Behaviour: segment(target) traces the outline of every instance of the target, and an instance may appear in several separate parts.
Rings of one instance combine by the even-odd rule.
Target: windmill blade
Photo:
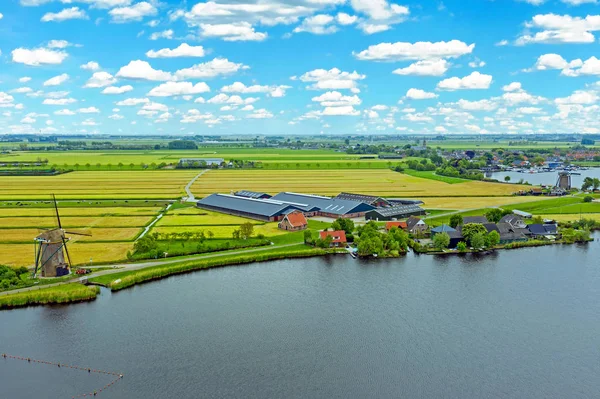
[[[92,234],[81,233],[75,232],[65,231],[65,234],[77,235],[81,236],[85,236],[92,237]]]
[[[71,260],[70,255],[68,251],[66,239],[63,236],[63,246],[64,248],[66,253],[69,266],[70,269],[71,267]]]
[[[58,221],[58,225],[59,229],[63,229],[62,228],[61,222],[59,214],[58,207],[55,195],[53,194],[52,193],[55,208],[56,212],[57,219]]]

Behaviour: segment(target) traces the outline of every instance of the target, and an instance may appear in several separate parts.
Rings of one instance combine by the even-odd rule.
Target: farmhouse
[[[523,217],[516,214],[511,214],[503,216],[500,220],[500,223],[507,223],[511,226],[515,228],[526,228],[526,224]]]
[[[478,224],[484,224],[488,223],[488,219],[484,216],[465,216],[463,219],[463,224],[469,224],[473,223]]]
[[[426,212],[422,208],[417,205],[400,205],[396,206],[383,208],[378,208],[368,212],[366,212],[365,217],[368,220],[387,221],[400,219],[418,215],[424,215]]]
[[[555,238],[557,233],[557,229],[556,225],[552,224],[532,224],[528,226],[529,234],[534,238],[546,238],[551,239]]]
[[[346,245],[347,241],[345,233],[345,231],[324,231],[320,232],[320,239],[325,240],[328,236],[332,238],[331,242],[330,247],[342,247]]]
[[[283,192],[271,197],[272,200],[285,202],[291,204],[298,205],[310,209],[317,209],[313,214],[326,217],[337,218],[356,218],[365,216],[365,213],[376,208],[366,203],[314,195],[302,194],[290,192]]]
[[[197,202],[197,206],[200,208],[228,214],[264,221],[278,221],[291,211],[297,210],[308,213],[315,212],[319,209],[303,204],[296,204],[268,199],[256,199],[224,194],[213,194]]]
[[[393,228],[398,228],[403,230],[407,230],[408,228],[407,223],[403,221],[390,221],[386,223],[385,228],[387,232]]]
[[[417,235],[421,235],[426,233],[428,229],[428,226],[424,221],[417,217],[413,216],[411,216],[406,220],[408,231],[409,233]]]
[[[447,225],[443,224],[443,225],[437,227],[431,230],[433,238],[436,234],[446,233],[450,237],[450,241],[448,247],[451,248],[456,248],[459,242],[464,240],[462,233],[451,227]]]
[[[504,244],[521,241],[527,241],[527,237],[525,232],[528,232],[527,229],[515,227],[509,223],[504,222],[500,222],[496,225],[500,235],[500,243]]]
[[[285,215],[283,219],[279,222],[278,227],[283,230],[290,231],[296,231],[305,230],[308,226],[307,220],[302,212],[297,210],[289,213]]]
[[[178,166],[181,167],[189,167],[187,168],[198,166],[198,167],[205,166],[211,167],[215,165],[219,166],[226,161],[222,158],[184,158],[180,160]]]
[[[384,207],[391,206],[391,203],[387,200],[381,197],[373,196],[369,195],[357,194],[343,192],[335,197],[336,199],[347,200],[366,203],[375,207]]]

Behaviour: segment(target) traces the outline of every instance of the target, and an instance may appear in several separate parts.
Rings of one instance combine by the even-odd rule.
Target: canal
[[[346,256],[280,261],[210,270],[167,278],[113,294],[105,290],[95,302],[62,306],[29,308],[0,312],[0,352],[124,373],[125,377],[98,397],[109,398],[487,398],[592,398],[600,393],[600,234],[595,242],[584,245],[558,246],[498,252],[485,256],[408,256],[402,259],[359,261]],[[69,398],[101,387],[112,378],[80,371],[0,358],[1,398]]]

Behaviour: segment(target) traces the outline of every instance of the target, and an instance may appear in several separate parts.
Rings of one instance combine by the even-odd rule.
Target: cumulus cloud
[[[41,19],[42,22],[62,22],[67,20],[78,19],[88,19],[87,14],[82,10],[77,7],[74,7],[65,9],[57,13],[50,12],[45,14]]]
[[[47,80],[42,84],[45,86],[56,86],[60,85],[65,82],[69,79],[69,75],[65,73],[62,74]]]
[[[475,44],[468,45],[462,41],[454,40],[447,42],[422,42],[410,43],[406,42],[386,43],[382,43],[370,46],[365,50],[353,54],[359,60],[384,61],[420,60],[433,59],[456,58],[473,52]]]
[[[479,73],[480,72],[475,71],[469,75],[462,78],[454,77],[440,81],[437,86],[437,90],[445,90],[452,91],[456,90],[475,89],[488,89],[492,82],[492,76]]]
[[[335,20],[336,20],[333,16],[325,14],[318,14],[304,19],[301,24],[294,29],[294,33],[306,32],[320,35],[327,34],[331,34],[337,32],[338,28],[335,24]]]
[[[434,93],[425,91],[420,89],[418,89],[412,88],[408,90],[406,94],[406,98],[414,100],[419,100],[430,99],[438,97],[438,95]]]
[[[142,1],[131,6],[114,8],[109,11],[109,15],[112,17],[112,21],[116,23],[124,23],[136,21],[140,21],[144,18],[149,16],[153,16],[157,14],[157,10],[155,6],[146,1]]]
[[[106,87],[102,92],[102,94],[121,94],[132,91],[133,87],[129,85],[119,86],[114,86]]]
[[[222,87],[220,91],[227,93],[268,93],[269,96],[277,98],[285,96],[287,90],[291,88],[291,86],[284,85],[274,86],[267,86],[255,85],[247,86],[240,82],[234,82],[233,84]]]
[[[72,116],[76,114],[75,112],[68,109],[63,109],[54,112],[54,115],[61,116]]]
[[[147,95],[151,97],[166,97],[184,95],[190,95],[204,93],[211,91],[209,87],[206,83],[202,82],[195,84],[195,85],[189,82],[166,82],[152,89]]]
[[[264,109],[260,109],[256,110],[252,113],[247,115],[246,117],[252,119],[262,119],[273,118],[274,115],[270,112],[263,108]]]
[[[350,96],[346,96],[341,93],[337,91],[329,91],[319,96],[311,98],[313,102],[319,102],[321,106],[326,107],[341,107],[361,105],[362,101],[357,95]]]
[[[504,86],[503,86],[502,90],[506,92],[510,92],[519,91],[522,89],[522,86],[520,82],[513,82],[509,84]]]
[[[490,100],[484,99],[485,100],[472,101],[460,99],[457,104],[461,109],[469,111],[491,111],[495,110],[499,105],[495,102]]]
[[[256,32],[253,26],[247,22],[237,22],[239,23],[221,24],[200,24],[200,35],[209,38],[219,38],[226,41],[263,41],[268,37],[267,33],[260,32]]]
[[[225,58],[216,58],[211,61],[195,65],[189,68],[178,70],[175,74],[175,78],[180,79],[187,79],[210,78],[222,75],[230,75],[244,69],[248,69],[249,67],[241,63],[234,63]]]
[[[96,71],[100,69],[100,65],[97,62],[91,61],[87,63],[80,66],[81,69],[91,71]]]
[[[191,46],[186,43],[182,43],[178,48],[172,49],[165,48],[157,51],[151,50],[146,53],[146,56],[150,58],[166,58],[189,57],[205,57],[205,51],[203,46]]]
[[[77,100],[72,98],[62,98],[58,99],[48,98],[43,101],[44,106],[45,105],[55,105],[62,106],[70,104],[77,102]]]
[[[315,82],[311,85],[307,87],[310,89],[317,90],[338,90],[347,89],[352,90],[357,89],[357,82],[366,78],[366,75],[363,75],[356,72],[346,72],[336,68],[334,68],[329,70],[321,69],[310,71],[300,76],[299,79],[304,82]],[[298,78],[292,77],[293,81]]]
[[[444,74],[448,70],[450,63],[443,59],[432,59],[428,60],[422,60],[412,64],[404,68],[400,68],[393,71],[394,74],[402,75],[425,76],[440,76]]]
[[[100,113],[100,111],[98,108],[94,107],[89,107],[87,108],[82,108],[78,109],[78,112],[83,114]]]
[[[150,40],[167,39],[173,39],[174,34],[174,30],[169,29],[161,32],[156,32],[152,33],[149,37]]]
[[[133,106],[142,104],[146,104],[150,102],[150,100],[146,98],[128,98],[128,99],[120,101],[115,104],[118,106]]]
[[[26,77],[21,77],[19,80],[19,82],[23,83],[27,83],[27,82],[31,81],[31,77],[25,76]]]
[[[69,55],[63,51],[57,51],[46,48],[27,49],[25,48],[18,48],[12,51],[12,62],[20,63],[31,66],[54,65],[61,64]]]
[[[548,44],[565,43],[591,43],[595,41],[594,32],[600,30],[600,16],[596,15],[589,15],[584,18],[567,15],[560,15],[552,14],[539,14],[534,16],[530,21],[525,24],[527,28],[540,31],[530,34],[528,33],[521,36],[516,40],[515,44],[520,45],[525,45],[535,43],[544,43]]]
[[[168,81],[174,79],[171,73],[159,70],[155,70],[147,61],[136,60],[129,63],[129,64],[121,68],[115,76],[119,78],[134,79],[154,81]]]
[[[567,97],[554,99],[556,104],[592,104],[598,101],[599,97],[595,92],[590,91],[579,90]]]
[[[83,88],[100,88],[112,85],[117,81],[111,74],[107,72],[102,71],[100,72],[95,72],[92,76],[86,83]]]

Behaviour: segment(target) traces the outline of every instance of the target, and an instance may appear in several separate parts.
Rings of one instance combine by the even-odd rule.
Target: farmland
[[[335,195],[343,191],[394,197],[416,197],[420,198],[435,197],[479,197],[510,196],[522,186],[474,181],[467,181],[457,184],[450,184],[440,181],[412,176],[388,170],[323,170],[319,171],[297,170],[280,170],[276,171],[254,170],[218,170],[207,172],[192,186],[192,192],[198,197],[205,196],[215,192],[228,192],[244,189],[272,193],[288,191],[324,195]]]

